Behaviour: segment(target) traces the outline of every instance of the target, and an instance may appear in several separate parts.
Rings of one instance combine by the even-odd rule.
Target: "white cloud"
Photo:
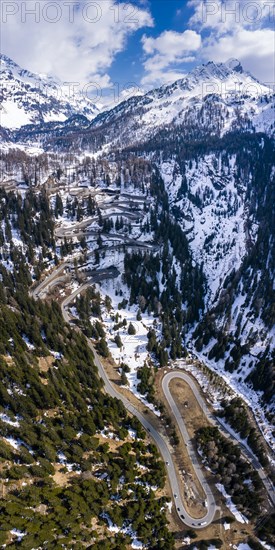
[[[259,0],[255,1],[249,0],[241,0],[237,1],[233,0],[190,0],[187,5],[194,8],[194,13],[189,22],[190,26],[201,30],[206,29],[214,29],[217,35],[221,35],[227,32],[233,31],[241,27],[253,30],[274,24],[274,4],[272,0]]]
[[[162,71],[164,70],[154,70],[156,71],[145,74],[142,79],[142,86],[144,91],[148,91],[154,88],[159,87],[163,85],[167,85],[172,84],[177,80],[183,78],[187,74],[182,71],[170,70]]]
[[[2,51],[22,66],[34,72],[40,72],[55,75],[62,81],[77,82],[82,84],[86,82],[94,82],[103,87],[110,85],[110,79],[107,73],[116,55],[125,49],[128,36],[140,29],[147,26],[153,26],[153,21],[149,12],[145,9],[126,3],[117,4],[115,0],[109,0],[90,2],[82,1],[65,2],[36,2],[31,0],[24,2],[18,2],[4,3],[13,6],[14,14],[2,13]],[[26,8],[29,13],[32,8],[34,14],[26,13]]]
[[[172,60],[182,56],[187,51],[192,51],[197,50],[200,46],[200,36],[195,31],[187,30],[182,33],[174,32],[176,31],[165,31],[156,38],[143,36],[142,41],[144,51],[148,54],[152,54],[156,52]]]
[[[210,59],[216,61],[224,61],[233,56],[239,59],[243,64],[245,69],[249,71],[259,79],[270,83],[274,83],[274,40],[275,36],[273,31],[269,29],[260,29],[253,31],[243,29],[239,29],[232,34],[228,34],[219,38],[212,37],[204,42],[203,55],[204,59]]]
[[[192,30],[186,30],[180,33],[170,30],[162,33],[156,38],[149,37],[145,35],[141,38],[144,52],[148,56],[144,63],[145,74],[142,80],[142,84],[158,85],[183,76],[183,72],[175,71],[174,66],[195,60],[192,54],[201,48],[201,38],[199,34]]]

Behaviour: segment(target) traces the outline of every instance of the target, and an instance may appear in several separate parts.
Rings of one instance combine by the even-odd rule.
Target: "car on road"
[[[166,465],[169,465],[169,463],[170,462],[166,461]]]
[[[177,498],[177,494],[174,494],[174,498]]]
[[[183,519],[185,519],[184,515],[181,514],[180,518],[181,517]]]

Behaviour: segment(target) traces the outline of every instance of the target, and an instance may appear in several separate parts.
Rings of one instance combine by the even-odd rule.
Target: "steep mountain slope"
[[[274,283],[275,275],[275,220],[274,197],[275,184],[273,163],[274,155],[274,142],[265,135],[229,134],[225,138],[201,147],[192,145],[176,162],[168,153],[166,161],[160,163],[173,213],[186,234],[193,257],[199,265],[203,264],[203,272],[206,278],[205,313],[194,334],[190,332],[190,344],[193,348],[194,335],[196,343],[194,351],[207,363],[219,372],[226,371],[228,377],[235,388],[242,388],[242,393],[248,395],[248,387],[252,384],[254,389],[262,391],[266,401],[274,404],[274,373],[275,299]]]
[[[29,124],[37,124],[42,122],[57,121],[63,121],[75,114],[79,114],[84,115],[90,119],[94,118],[99,112],[98,108],[93,104],[89,98],[77,91],[70,89],[70,87],[54,78],[32,73],[20,67],[5,55],[1,55],[1,65],[0,74],[1,78],[0,101],[1,105],[0,116],[1,125],[6,128],[17,128]]]
[[[120,550],[142,546],[156,550],[160,548],[174,550],[173,534],[168,531],[165,513],[167,499],[157,490],[164,487],[164,464],[159,460],[156,448],[147,442],[145,433],[139,422],[128,414],[122,403],[103,392],[92,352],[83,334],[64,323],[60,307],[56,301],[45,303],[30,297],[28,291],[32,281],[39,278],[42,269],[54,265],[55,243],[51,240],[54,216],[46,193],[29,191],[21,194],[0,190],[1,209],[0,256],[0,480],[1,493],[0,512],[1,519],[0,547],[29,549],[86,548]],[[93,302],[98,312],[101,306],[97,293],[93,293]]]
[[[192,263],[186,268],[186,257],[181,262],[183,279],[179,288],[181,292],[194,293],[193,286],[188,276],[192,271],[191,265],[199,267],[203,276],[197,284],[198,297],[190,306],[200,303],[200,320],[190,317],[188,308],[185,319],[184,338],[190,350],[216,371],[225,373],[230,384],[258,408],[261,400],[268,404],[268,409],[274,411],[274,381],[275,291],[274,287],[275,273],[274,193],[275,185],[273,161],[275,152],[273,140],[264,134],[258,134],[235,132],[219,137],[187,142],[179,129],[165,130],[144,146],[143,153],[158,165],[164,182],[171,215],[182,231],[181,248],[186,250],[186,240]],[[257,396],[249,391],[251,387],[260,392]],[[141,143],[135,150],[140,156],[142,147]],[[171,282],[173,279],[172,262],[170,266]],[[173,239],[169,235],[170,244],[173,248]]]
[[[69,147],[94,152],[106,147],[122,147],[146,142],[167,129],[171,132],[178,126],[188,140],[202,136],[216,135],[221,136],[230,131],[236,130],[253,132],[258,131],[271,135],[274,131],[274,107],[272,91],[243,70],[239,62],[233,59],[226,63],[215,63],[211,62],[196,68],[184,78],[172,84],[149,92],[143,96],[133,97],[114,108],[96,116],[93,110],[93,122],[77,131],[74,126],[64,125],[64,133],[61,139],[62,123],[57,127],[44,123],[59,118],[49,113],[50,105],[45,106],[47,116],[36,116],[35,122],[43,122],[42,126],[29,126],[12,133],[12,139],[16,142],[39,141],[45,149],[65,149]],[[87,108],[81,104],[77,112],[90,118]],[[65,115],[72,114],[69,110],[66,104]],[[59,119],[64,120],[64,108]],[[30,120],[17,126],[18,128],[30,122]],[[20,98],[26,100],[23,91]],[[25,83],[20,84],[25,91]],[[31,108],[31,104],[27,103],[27,109]]]

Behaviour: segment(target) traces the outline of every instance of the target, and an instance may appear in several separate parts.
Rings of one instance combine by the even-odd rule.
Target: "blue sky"
[[[154,20],[154,27],[142,29],[138,30],[134,35],[129,37],[126,50],[117,56],[111,68],[110,73],[114,82],[118,79],[125,85],[129,82],[134,82],[136,86],[140,86],[144,72],[144,54],[141,40],[144,34],[156,38],[165,31],[170,29],[175,31],[181,33],[188,28],[188,22],[193,12],[192,8],[187,5],[188,3],[181,0],[152,0],[146,3]],[[183,71],[185,72],[195,64],[184,64]],[[131,2],[137,6],[142,5],[138,2]],[[129,79],[129,73],[131,76]]]
[[[268,0],[187,0],[100,0],[65,0],[53,1],[15,0],[11,2],[4,2],[1,14],[1,51],[28,70],[57,76],[61,82],[73,83],[88,90],[97,89],[97,96],[119,99],[128,94],[127,86],[130,82],[136,90],[147,90],[175,80],[183,76],[196,65],[209,61],[222,62],[231,57],[239,58],[245,69],[253,73],[260,81],[274,83],[274,51],[275,47],[274,28],[274,0]]]

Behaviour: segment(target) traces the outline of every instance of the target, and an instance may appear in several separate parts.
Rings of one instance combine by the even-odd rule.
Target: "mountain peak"
[[[0,53],[0,58],[1,62],[5,62],[7,64],[12,65],[16,65],[14,61],[13,62],[11,58],[10,58],[4,54]]]
[[[30,82],[35,81],[39,82],[38,81],[40,80],[39,75],[35,74],[28,70],[23,68],[18,64],[10,58],[4,54],[0,54],[0,62],[1,66],[0,68],[2,76],[6,71],[7,71],[12,74],[13,78],[16,78],[20,80],[23,79],[29,79]],[[47,78],[46,76],[45,81],[49,80],[48,76]]]
[[[5,68],[7,68],[11,69],[11,68],[15,69],[20,69],[19,65],[18,65],[10,58],[4,54],[0,53],[0,56],[1,70],[5,70]]]
[[[75,115],[83,115],[90,121],[98,114],[99,110],[97,106],[88,98],[79,92],[75,91],[71,95],[70,90],[57,79],[55,77],[34,73],[22,68],[15,62],[3,53],[0,57],[1,65],[0,73],[1,75],[1,103],[0,107],[1,125],[7,128],[19,128],[24,125],[35,124],[58,121],[63,122]]]
[[[208,77],[212,75],[219,78],[223,78],[229,76],[232,72],[236,73],[244,73],[244,71],[240,61],[235,58],[231,58],[224,62],[219,62],[209,61],[205,64],[202,65],[195,68],[191,73],[198,71],[203,74],[207,73]]]
[[[242,73],[243,72],[243,68],[241,63],[238,59],[234,58],[230,58],[223,64],[225,65],[230,69],[236,72]]]
[[[217,80],[224,81],[231,77],[237,73],[240,75],[249,75],[244,70],[239,60],[232,58],[225,62],[219,62],[209,61],[206,63],[197,66],[193,69],[186,76],[181,79],[177,81],[180,86],[191,89],[199,83],[206,81]],[[257,80],[251,75],[249,76],[254,80]]]

